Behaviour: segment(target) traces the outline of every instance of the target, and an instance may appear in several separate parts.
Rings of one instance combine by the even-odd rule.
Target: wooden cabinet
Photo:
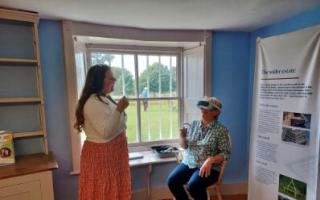
[[[21,176],[0,180],[0,199],[3,200],[52,200],[54,199],[52,183],[52,171],[47,171],[45,172],[35,173],[33,174]]]
[[[6,166],[2,167],[0,171],[0,199],[3,200],[54,200],[54,197],[52,181],[52,170],[58,167],[56,162],[54,159],[52,154],[47,155],[43,154],[36,154],[32,155],[17,157],[16,165]]]
[[[48,155],[47,137],[45,120],[44,103],[42,87],[41,68],[40,62],[38,34],[38,22],[39,18],[37,13],[13,10],[9,10],[0,8],[0,99],[0,130],[8,130],[14,133],[15,150],[17,155],[25,155],[43,152]]]

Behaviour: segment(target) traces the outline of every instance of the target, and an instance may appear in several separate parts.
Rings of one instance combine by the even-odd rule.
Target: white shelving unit
[[[0,97],[0,129],[12,131],[15,139],[20,140],[18,147],[23,144],[23,139],[40,137],[42,152],[48,155],[47,134],[45,120],[44,104],[42,86],[41,68],[39,51],[38,28],[38,24],[39,18],[37,13],[23,11],[0,9]],[[31,123],[19,122],[25,120]],[[24,150],[29,147],[23,147]],[[34,153],[42,153],[40,152],[31,152]],[[36,143],[38,140],[32,143]]]
[[[53,184],[52,179],[52,170],[59,168],[53,154],[48,152],[46,124],[45,123],[44,101],[43,97],[38,35],[38,22],[39,18],[37,13],[22,11],[4,9],[0,8],[0,130],[8,130],[13,132],[15,145],[16,161],[14,165],[0,166],[0,200],[19,200],[23,199],[44,200],[54,200]]]

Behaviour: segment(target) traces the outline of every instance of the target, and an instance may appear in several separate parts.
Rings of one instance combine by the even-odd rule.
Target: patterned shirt
[[[222,125],[219,121],[215,120],[206,127],[203,126],[201,121],[193,121],[187,133],[188,145],[184,153],[183,160],[182,162],[190,168],[201,168],[201,167],[207,158],[213,156],[218,155],[222,155],[225,160],[229,160],[231,153],[231,143],[228,129]],[[221,164],[213,164],[213,169],[220,171]]]

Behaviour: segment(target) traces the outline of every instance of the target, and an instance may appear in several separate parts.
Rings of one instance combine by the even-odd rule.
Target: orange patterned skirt
[[[81,156],[81,163],[79,199],[82,200],[131,200],[131,180],[129,164],[127,141],[125,133],[122,133],[107,143],[97,143],[86,141],[83,146]]]

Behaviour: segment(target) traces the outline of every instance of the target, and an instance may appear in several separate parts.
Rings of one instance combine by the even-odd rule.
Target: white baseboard
[[[132,200],[158,200],[172,198],[172,196],[168,188],[169,187],[157,187],[151,189],[151,195],[150,199],[148,199],[147,194],[147,190],[145,189],[138,190],[133,192],[132,196]],[[246,182],[241,182],[243,183],[227,184],[223,184],[221,187],[220,192],[223,194],[229,195],[242,194],[247,194],[248,188],[248,183]]]

